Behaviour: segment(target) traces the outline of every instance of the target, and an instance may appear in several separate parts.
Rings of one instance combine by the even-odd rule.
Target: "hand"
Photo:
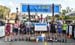
[[[20,30],[20,28],[17,29]]]

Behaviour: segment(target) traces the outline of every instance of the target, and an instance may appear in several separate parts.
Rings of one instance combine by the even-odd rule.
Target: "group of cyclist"
[[[29,29],[28,29],[26,25],[25,27],[25,24],[19,22],[18,20],[14,22],[16,23],[12,24],[8,22],[10,21],[8,20],[5,26],[5,41],[8,41],[17,40],[19,35],[20,35],[21,40],[23,40],[24,36],[24,34],[26,34]],[[26,31],[26,29],[27,29],[27,30]]]
[[[48,29],[50,33],[50,40],[53,40],[58,41],[56,40],[60,41],[62,39],[64,41],[66,41],[67,35],[68,25],[65,23],[61,24],[63,23],[57,22],[58,23],[50,22],[52,23],[48,23]],[[65,38],[62,38],[63,37]]]
[[[14,22],[16,23],[13,24],[9,23],[9,20],[8,20],[5,26],[5,41],[10,41],[18,39],[19,34],[21,36],[19,38],[22,40],[24,40],[24,36],[25,34],[29,34],[31,30],[31,22],[27,22],[26,24],[18,21],[18,20]],[[68,25],[65,23],[61,24],[60,22],[56,22],[58,23],[56,24],[52,22],[48,22],[50,23],[46,23],[48,24],[47,27],[48,32],[50,32],[50,36],[51,34],[50,39],[54,40],[52,39],[56,40],[56,38],[60,38],[59,39],[63,36],[66,37],[66,32]]]

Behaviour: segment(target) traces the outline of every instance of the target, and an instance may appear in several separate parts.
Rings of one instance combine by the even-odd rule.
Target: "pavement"
[[[31,42],[21,41],[17,41],[15,42],[0,42],[0,45],[75,45],[75,43],[57,43],[53,42],[55,43],[43,42]]]
[[[0,45],[75,45],[75,40],[71,39],[69,39],[68,38],[67,43],[57,42],[35,42],[23,41],[18,41],[10,42],[6,42],[5,43],[4,38],[0,38]]]

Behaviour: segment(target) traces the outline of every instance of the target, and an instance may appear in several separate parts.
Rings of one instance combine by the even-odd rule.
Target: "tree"
[[[60,15],[58,14],[56,14],[55,17],[58,21],[60,17]]]
[[[10,9],[8,7],[0,5],[0,19],[4,19],[6,15],[8,15],[10,11]]]
[[[73,9],[69,7],[66,8],[67,13],[71,12]]]
[[[65,16],[65,19],[70,19],[70,16]]]
[[[0,18],[4,17],[3,16],[3,10],[0,10]]]
[[[65,15],[67,12],[64,8],[61,13],[63,15]]]

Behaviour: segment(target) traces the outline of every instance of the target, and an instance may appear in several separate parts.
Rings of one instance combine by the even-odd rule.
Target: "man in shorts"
[[[52,23],[48,22],[47,25],[47,29],[50,34],[50,24]]]
[[[20,24],[20,39],[23,40],[24,40],[24,35],[26,32],[26,28],[24,24],[22,24],[24,23]]]
[[[30,34],[31,26],[32,25],[30,21],[29,21],[25,23],[26,27],[26,33],[29,34]]]
[[[54,22],[51,22],[51,26],[50,24],[51,30],[50,31],[51,35],[51,39],[49,40],[56,41],[56,30]]]
[[[66,32],[68,28],[68,26],[65,22],[62,26],[62,32],[65,39],[62,40],[65,41],[66,41],[66,34],[67,36]]]
[[[62,25],[59,21],[57,24],[58,36],[58,41],[61,41],[62,31]]]

